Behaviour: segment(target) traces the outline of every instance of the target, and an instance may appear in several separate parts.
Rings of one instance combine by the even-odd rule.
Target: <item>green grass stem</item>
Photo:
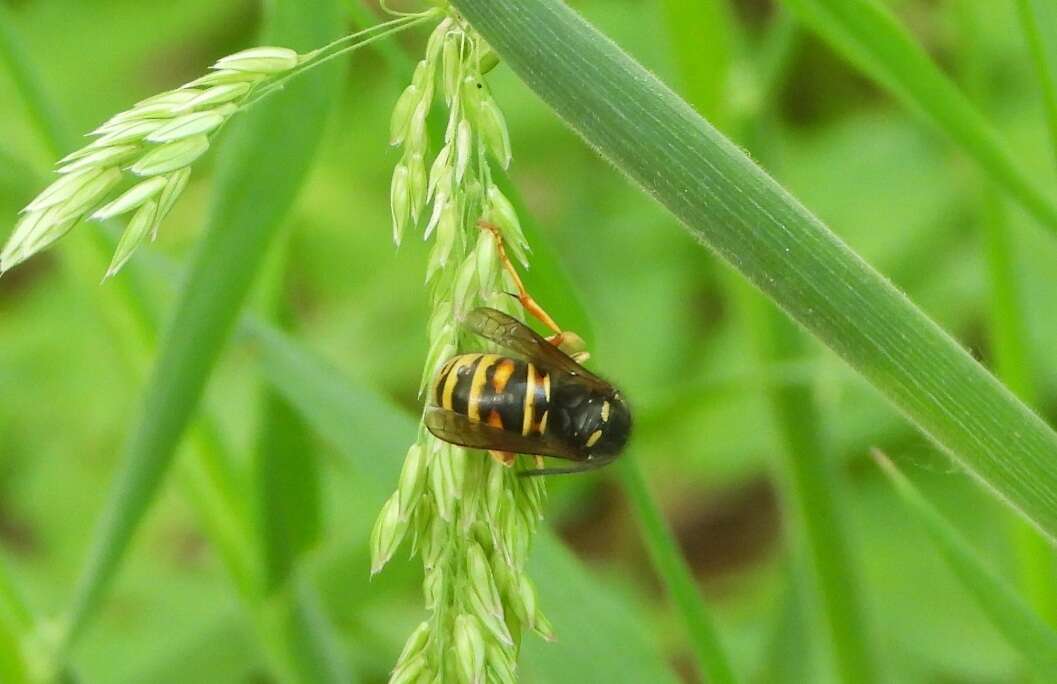
[[[686,628],[699,671],[706,681],[716,684],[726,684],[738,681],[712,620],[708,614],[692,573],[648,488],[634,454],[625,456],[618,468],[621,482],[639,523],[642,538],[649,552],[652,563]]]

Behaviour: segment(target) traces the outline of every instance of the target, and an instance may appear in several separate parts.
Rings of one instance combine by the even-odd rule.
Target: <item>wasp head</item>
[[[612,389],[604,392],[591,391],[581,386],[573,386],[560,393],[558,404],[561,408],[558,431],[590,461],[611,461],[622,451],[629,437],[631,429],[631,417],[629,407],[620,392]]]

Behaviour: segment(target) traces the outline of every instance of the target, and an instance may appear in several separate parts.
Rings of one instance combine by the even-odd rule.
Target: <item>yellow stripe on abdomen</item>
[[[453,410],[453,394],[459,378],[458,379],[460,369],[471,365],[480,358],[483,354],[466,354],[455,357],[444,381],[444,385],[440,407],[449,410]]]
[[[467,414],[470,419],[475,422],[480,422],[480,402],[483,390],[486,383],[486,376],[487,370],[502,358],[494,354],[488,354],[483,356],[477,364],[474,373],[467,398]]]
[[[539,382],[537,368],[530,362],[526,362],[527,371],[524,400],[523,403],[523,422],[521,432],[523,436],[529,436],[534,422],[534,396]]]

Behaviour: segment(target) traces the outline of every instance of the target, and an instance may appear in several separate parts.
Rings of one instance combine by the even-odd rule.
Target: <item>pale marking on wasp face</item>
[[[610,412],[610,405],[608,401],[604,401],[601,411],[601,418],[602,422],[607,422],[609,418]]]
[[[601,439],[602,435],[602,430],[595,430],[589,437],[585,445],[589,448],[592,447]]]

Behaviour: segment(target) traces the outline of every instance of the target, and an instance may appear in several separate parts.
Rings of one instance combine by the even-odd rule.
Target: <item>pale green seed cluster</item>
[[[133,108],[115,116],[91,133],[96,140],[59,161],[57,171],[60,177],[29,203],[0,255],[0,274],[62,239],[82,219],[104,220],[131,214],[106,276],[114,276],[149,235],[153,240],[159,227],[188,183],[191,165],[209,149],[211,137],[246,103],[264,87],[296,69],[303,59],[291,49],[260,46],[220,59],[209,74],[183,86],[137,103]]]
[[[532,465],[521,461],[514,469],[500,465],[483,452],[466,450],[435,439],[422,427],[418,440],[408,451],[397,490],[385,504],[371,537],[372,573],[378,573],[408,536],[423,560],[425,605],[432,615],[411,634],[395,668],[390,682],[514,682],[521,635],[531,629],[550,640],[553,630],[538,608],[536,590],[523,569],[541,516],[545,495],[542,478],[518,478],[515,471]],[[456,17],[448,17],[434,31],[412,81],[396,103],[391,124],[391,143],[402,146],[402,157],[393,174],[391,197],[394,239],[398,245],[408,228],[422,228],[425,239],[435,236],[426,275],[433,310],[428,328],[430,349],[421,384],[425,390],[445,361],[457,353],[486,350],[487,342],[461,332],[458,321],[468,311],[485,304],[521,316],[490,234],[476,225],[481,218],[498,226],[511,253],[527,267],[527,245],[512,205],[492,181],[491,162],[507,167],[512,154],[505,122],[482,77],[495,60],[483,40]],[[443,100],[448,118],[441,148],[433,155],[427,121],[435,100]]]

